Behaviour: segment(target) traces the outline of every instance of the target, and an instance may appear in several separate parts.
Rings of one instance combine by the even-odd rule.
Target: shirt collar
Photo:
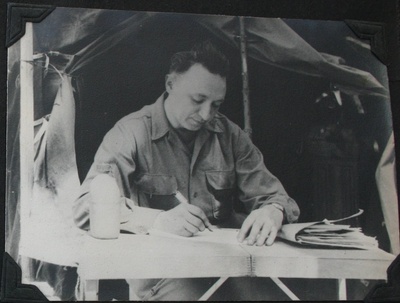
[[[162,137],[170,130],[171,126],[167,118],[164,107],[164,102],[167,95],[165,91],[157,100],[154,104],[151,111],[152,121],[152,140],[156,140]],[[210,131],[215,132],[223,132],[223,128],[220,119],[220,115],[219,113],[210,121],[204,125],[204,128]]]
[[[166,134],[169,131],[170,127],[164,108],[164,102],[167,95],[166,91],[159,97],[152,108],[151,116],[152,118],[152,140],[156,140],[160,138]]]

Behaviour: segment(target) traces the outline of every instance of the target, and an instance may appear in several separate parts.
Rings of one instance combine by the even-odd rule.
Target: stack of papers
[[[325,220],[318,222],[306,223],[284,224],[278,236],[283,239],[300,244],[305,245],[351,248],[364,249],[378,248],[378,243],[376,239],[363,234],[361,228],[355,227],[350,227],[350,225],[334,224],[334,223],[355,217],[363,213],[361,209],[358,213],[349,217],[337,220]]]

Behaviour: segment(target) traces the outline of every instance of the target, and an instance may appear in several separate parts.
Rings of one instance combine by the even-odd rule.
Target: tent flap
[[[245,18],[245,26],[247,34],[249,56],[259,61],[302,74],[327,78],[334,84],[345,91],[352,94],[368,94],[382,96],[387,96],[388,92],[370,73],[341,64],[341,60],[327,60],[327,54],[322,54],[317,51],[306,42],[281,19],[271,18]],[[225,40],[238,47],[238,43],[236,39],[238,32],[238,22],[236,22],[236,17],[225,16],[216,18],[213,16],[197,16],[196,20],[217,35]]]
[[[124,39],[137,35],[143,27],[154,22],[163,22],[157,17],[168,14],[142,12],[122,11],[82,10],[71,9],[68,13],[58,7],[46,20],[35,27],[37,32],[35,50],[39,52],[57,51],[74,56],[67,69],[68,73],[75,74],[86,64],[91,62]],[[244,17],[248,44],[248,55],[257,60],[274,66],[306,75],[326,78],[341,89],[351,94],[369,94],[381,96],[387,96],[388,92],[370,73],[341,64],[340,61],[327,60],[327,55],[321,54],[305,41],[282,20],[277,18],[262,18]],[[237,38],[239,31],[239,24],[236,16],[192,15],[187,14],[182,20],[186,18],[194,20],[220,38],[239,50],[239,42]],[[51,29],[52,33],[47,32]]]
[[[395,165],[394,135],[394,134],[392,132],[377,168],[376,173],[376,179],[384,217],[390,240],[391,248],[391,252],[396,255],[400,253],[399,224],[398,202],[397,193]]]

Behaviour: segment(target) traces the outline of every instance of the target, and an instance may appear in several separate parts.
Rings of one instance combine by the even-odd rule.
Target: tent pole
[[[239,18],[240,30],[240,49],[241,53],[242,71],[242,91],[243,97],[244,119],[244,130],[251,138],[252,134],[251,121],[250,105],[249,92],[248,76],[247,57],[246,35],[245,32],[244,17],[240,16]]]
[[[20,237],[19,250],[22,254],[20,257],[20,263],[22,270],[22,282],[28,282],[31,277],[31,270],[30,263],[25,256],[23,258],[23,252],[28,250],[26,246],[29,241],[27,238],[28,222],[32,200],[33,188],[34,141],[34,111],[33,72],[33,31],[31,22],[27,22],[25,34],[21,39],[20,68],[20,203]]]

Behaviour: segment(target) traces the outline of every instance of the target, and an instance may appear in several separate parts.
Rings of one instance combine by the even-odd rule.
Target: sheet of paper
[[[213,229],[212,232],[206,229],[202,232],[200,232],[195,235],[191,237],[185,237],[165,232],[154,229],[149,229],[149,235],[151,236],[166,237],[189,241],[208,242],[213,243],[236,244],[241,244],[237,240],[237,235],[239,231],[238,229],[220,228],[222,229]]]

